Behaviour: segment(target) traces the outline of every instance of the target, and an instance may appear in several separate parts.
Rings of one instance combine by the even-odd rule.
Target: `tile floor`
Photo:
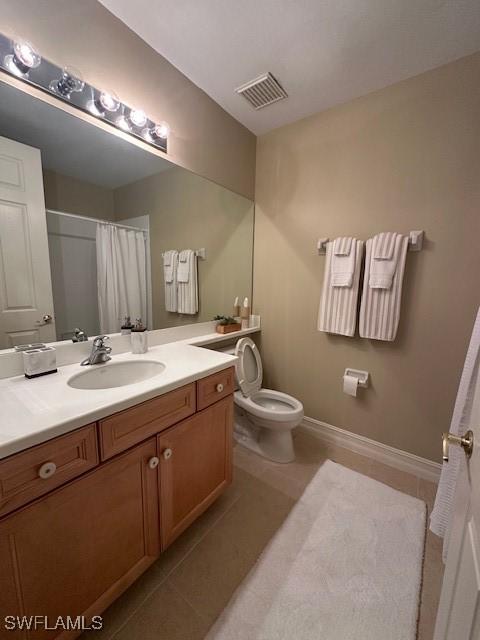
[[[239,446],[235,447],[235,468],[233,484],[159,559],[135,584],[104,613],[104,629],[81,637],[86,640],[138,640],[200,640],[226,605],[234,591],[254,564],[260,553],[282,523],[310,480],[324,461],[328,458],[425,501],[431,511],[436,485],[341,448],[326,448],[308,433],[299,432],[295,435],[296,461],[286,466],[268,462]],[[440,539],[429,532],[427,536],[418,640],[431,640],[443,573]]]

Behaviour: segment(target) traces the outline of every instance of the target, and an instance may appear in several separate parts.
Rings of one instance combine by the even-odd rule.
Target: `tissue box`
[[[56,357],[56,350],[52,347],[42,347],[42,348],[26,350],[22,352],[25,375],[28,379],[57,372]]]

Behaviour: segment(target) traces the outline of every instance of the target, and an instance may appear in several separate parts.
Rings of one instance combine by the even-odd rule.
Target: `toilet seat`
[[[228,347],[228,353],[234,353],[237,357],[235,368],[236,389],[234,393],[235,410],[234,415],[234,438],[242,445],[260,455],[277,463],[289,463],[295,459],[292,435],[292,430],[300,424],[304,416],[303,406],[301,402],[288,394],[273,390],[262,388],[263,367],[259,352],[254,342],[249,338],[242,338],[236,344],[235,349]]]
[[[243,337],[236,343],[235,354],[238,358],[235,365],[238,384],[243,395],[247,397],[260,390],[263,377],[263,367],[261,357],[257,347],[253,341],[247,337]]]
[[[261,389],[246,398],[242,392],[235,392],[235,401],[237,405],[255,417],[276,422],[290,422],[303,417],[303,405],[295,398],[284,393],[268,389]]]

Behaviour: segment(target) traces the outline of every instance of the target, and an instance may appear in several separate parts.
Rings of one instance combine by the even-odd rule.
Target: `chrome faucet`
[[[104,345],[105,341],[109,339],[109,337],[105,335],[96,337],[93,341],[92,350],[90,356],[81,362],[81,366],[98,364],[107,362],[107,361],[111,360],[110,354],[113,348]]]
[[[88,341],[88,337],[85,331],[77,327],[78,328],[75,328],[73,333],[72,342],[76,343],[79,342],[84,342]]]

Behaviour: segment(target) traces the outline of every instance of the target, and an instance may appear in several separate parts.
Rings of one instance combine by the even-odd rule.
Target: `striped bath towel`
[[[198,313],[198,285],[197,258],[194,250],[186,249],[179,252],[178,273],[177,277],[178,285],[178,313],[188,314],[192,315]]]
[[[408,242],[408,238],[396,233],[393,257],[395,268],[390,288],[375,288],[372,284],[370,275],[375,258],[373,252],[375,239],[369,239],[366,244],[365,272],[359,322],[359,328],[360,336],[364,338],[391,341],[395,339],[399,322],[402,288]]]
[[[364,242],[360,240],[354,240],[355,245],[351,250],[355,250],[355,267],[351,287],[338,287],[332,286],[332,263],[334,242],[327,242],[325,268],[323,285],[320,302],[317,327],[319,331],[349,336],[353,336],[355,332],[359,281]]]
[[[177,296],[177,277],[178,255],[178,251],[174,250],[168,250],[163,255],[164,282],[165,290],[165,309],[169,312],[177,312],[178,301]]]

